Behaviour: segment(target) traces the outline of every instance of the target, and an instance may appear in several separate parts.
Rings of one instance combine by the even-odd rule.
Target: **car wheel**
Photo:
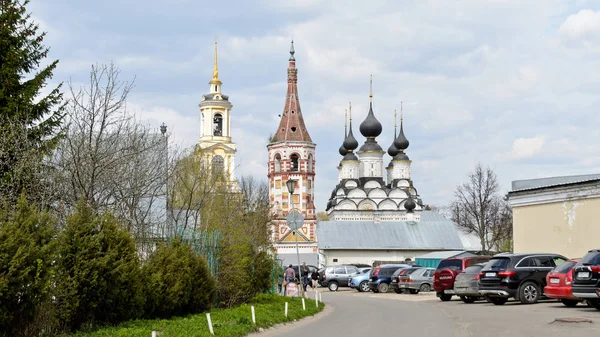
[[[385,283],[384,284],[383,282],[378,285],[378,291],[382,293],[386,293],[388,291],[389,287],[389,285]]]
[[[337,282],[330,282],[328,286],[328,287],[330,291],[334,291],[334,292],[338,290],[339,284],[338,286]]]
[[[476,299],[475,297],[465,296],[461,296],[460,298],[463,302],[468,304],[473,303],[474,303]]]
[[[429,292],[431,290],[431,286],[429,284],[425,283],[421,285],[419,290],[421,291],[419,292]]]
[[[504,305],[507,301],[509,299],[502,297],[493,297],[492,296],[491,301],[494,305]]]
[[[561,299],[562,304],[568,307],[575,307],[580,302],[577,300]]]
[[[588,306],[592,307],[598,310],[600,310],[600,300],[596,299],[589,299],[591,300],[587,300]]]
[[[538,286],[534,283],[532,282],[525,282],[519,289],[519,298],[522,304],[533,304],[537,302],[540,296],[540,290]]]
[[[413,289],[409,289],[410,294],[418,294],[419,292],[419,290]]]
[[[440,297],[441,301],[450,301],[452,297],[452,295],[448,294],[440,294],[439,299]]]
[[[361,292],[368,292],[370,289],[367,281],[362,281],[359,285],[358,290],[359,288]]]

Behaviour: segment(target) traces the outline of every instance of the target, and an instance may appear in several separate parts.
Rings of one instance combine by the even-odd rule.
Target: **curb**
[[[315,321],[327,316],[333,312],[333,309],[330,305],[326,304],[324,310],[312,316],[308,316],[301,319],[297,321],[290,322],[277,324],[268,328],[263,331],[254,332],[246,336],[253,337],[263,337],[280,336],[287,332],[291,331],[298,328],[309,324]]]

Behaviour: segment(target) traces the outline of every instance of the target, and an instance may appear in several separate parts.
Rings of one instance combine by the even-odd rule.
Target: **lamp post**
[[[297,231],[301,228],[301,226],[294,230],[294,234],[297,254],[298,267],[299,275],[299,287],[300,291],[299,292],[298,297],[303,296],[304,292],[301,273],[301,269],[299,253],[298,235]],[[290,213],[294,212],[294,208],[292,195],[295,189],[296,180],[290,179],[286,181],[286,185],[289,193],[289,203],[291,206]]]
[[[164,148],[165,160],[165,196],[166,206],[165,204],[166,210],[166,222],[165,226],[167,227],[167,231],[171,230],[170,229],[170,221],[169,217],[170,213],[169,208],[168,174],[168,135],[166,134],[167,130],[167,125],[163,122],[160,126],[160,131],[164,138],[165,144],[164,143],[165,150]],[[164,231],[162,239],[164,239]]]

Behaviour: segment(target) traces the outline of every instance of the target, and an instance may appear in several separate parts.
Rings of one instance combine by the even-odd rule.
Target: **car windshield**
[[[567,273],[575,266],[576,262],[571,261],[567,261],[559,265],[552,270],[552,272],[557,273],[563,274]]]
[[[582,265],[600,265],[600,253],[598,252],[589,252],[591,253],[587,253],[582,259],[580,263]]]
[[[409,275],[413,273],[418,270],[420,269],[418,268],[409,268],[411,269],[407,269],[404,275]]]
[[[504,270],[508,267],[510,260],[509,258],[492,258],[485,266],[486,271],[487,270]]]
[[[437,267],[438,270],[449,268],[452,269],[461,270],[462,268],[462,260],[459,260],[455,259],[453,260],[447,260],[441,261]]]

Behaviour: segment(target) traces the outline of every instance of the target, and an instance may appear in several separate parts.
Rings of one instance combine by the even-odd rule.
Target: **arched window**
[[[275,157],[275,167],[274,169],[276,173],[280,172],[281,168],[281,156],[280,154],[276,154]]]
[[[217,155],[213,157],[212,162],[212,168],[213,172],[220,174],[223,173],[224,169],[224,159],[222,156],[218,155]]]
[[[308,173],[312,173],[313,171],[313,159],[312,155],[309,155],[307,165],[307,169]]]
[[[223,118],[221,114],[215,114],[213,120],[213,135],[216,136],[222,136],[223,120]]]
[[[299,158],[298,154],[292,154],[290,158],[291,159],[290,164],[290,170],[294,172],[299,171]]]

